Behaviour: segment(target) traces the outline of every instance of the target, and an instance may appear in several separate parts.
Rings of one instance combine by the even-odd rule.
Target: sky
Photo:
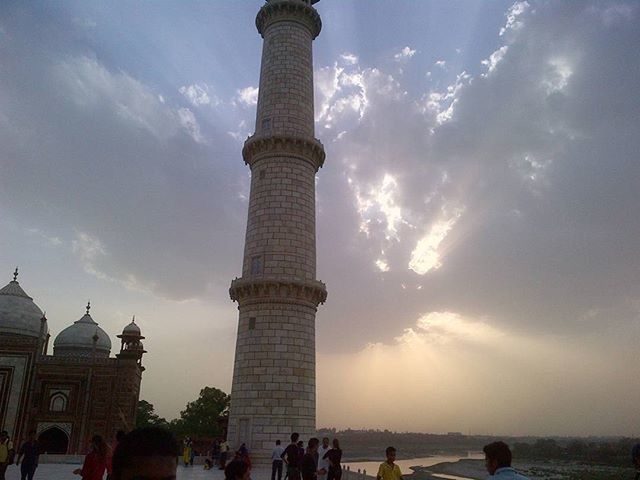
[[[314,43],[316,135],[324,144],[328,158],[317,176],[318,278],[326,283],[329,297],[317,314],[317,422],[319,427],[386,428],[401,431],[485,433],[500,435],[640,435],[638,352],[640,341],[640,56],[640,3],[619,1],[494,1],[324,0],[315,5],[323,20],[323,31]],[[261,43],[253,21],[262,1],[210,1],[0,2],[0,273],[8,283],[18,265],[21,285],[47,313],[52,337],[81,317],[90,298],[93,317],[111,336],[116,351],[116,336],[134,315],[146,338],[142,398],[154,404],[159,414],[172,419],[206,384],[230,391],[238,310],[227,294],[231,279],[240,275],[251,176],[241,157],[242,143],[254,130]]]

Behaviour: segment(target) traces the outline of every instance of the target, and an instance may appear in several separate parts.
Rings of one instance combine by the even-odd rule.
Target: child
[[[396,449],[391,446],[386,448],[386,462],[381,463],[377,474],[377,480],[402,480],[402,474],[400,470],[399,466],[394,463],[396,458]]]

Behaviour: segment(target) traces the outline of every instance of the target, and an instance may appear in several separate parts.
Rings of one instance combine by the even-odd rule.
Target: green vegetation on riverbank
[[[607,441],[591,441],[580,439],[569,439],[564,441],[548,438],[546,439],[538,439],[532,443],[517,442],[513,444],[512,449],[514,458],[536,460],[561,460],[593,465],[600,465],[628,467],[631,463],[631,451],[634,444],[638,443],[637,439],[625,438]]]

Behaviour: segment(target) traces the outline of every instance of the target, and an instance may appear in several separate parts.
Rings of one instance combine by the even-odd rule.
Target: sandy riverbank
[[[434,480],[438,477],[431,475],[436,473],[456,476],[476,480],[483,480],[487,477],[487,473],[484,467],[484,461],[476,459],[463,459],[456,462],[445,462],[427,467],[413,467],[414,474],[410,477],[415,480]]]
[[[533,480],[617,480],[634,478],[634,471],[630,468],[580,464],[569,462],[551,461],[553,462],[519,462],[514,465],[519,472]],[[462,459],[456,462],[445,462],[427,467],[414,467],[414,473],[410,478],[417,480],[434,480],[438,479],[432,474],[443,474],[475,480],[483,480],[488,477],[483,460]]]

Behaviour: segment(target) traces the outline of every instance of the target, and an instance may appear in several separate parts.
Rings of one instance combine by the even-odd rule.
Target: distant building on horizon
[[[117,430],[131,430],[134,426],[143,368],[141,361],[144,353],[140,328],[133,321],[122,330],[120,352],[114,357],[110,356],[112,344],[109,336],[90,315],[90,303],[81,318],[60,332],[53,342],[53,355],[48,354],[50,336],[45,315],[18,283],[16,269],[13,280],[0,290],[0,429],[8,431],[14,442],[25,439],[29,431],[35,430],[43,453],[58,454],[79,454],[87,451],[91,437],[97,433],[109,441]]]

